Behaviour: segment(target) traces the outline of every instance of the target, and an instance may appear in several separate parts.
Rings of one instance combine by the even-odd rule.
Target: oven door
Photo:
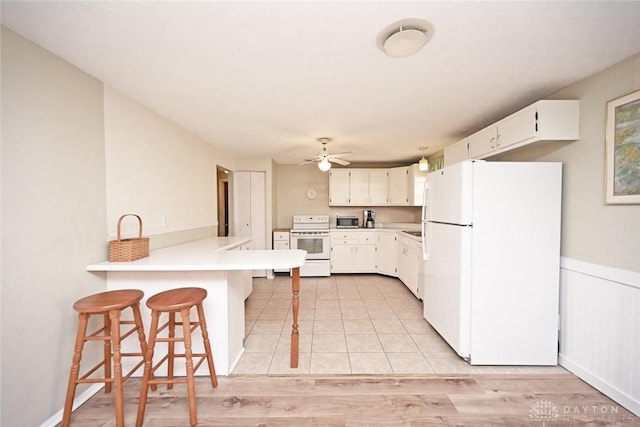
[[[330,256],[330,240],[328,232],[319,233],[317,232],[297,232],[291,231],[291,249],[301,249],[307,251],[306,259],[311,260],[315,259],[322,260],[328,260]]]

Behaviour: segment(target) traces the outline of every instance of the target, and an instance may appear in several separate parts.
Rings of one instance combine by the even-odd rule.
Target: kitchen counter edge
[[[86,271],[97,272],[140,271],[208,271],[243,270],[285,268],[293,268],[303,266],[306,254],[305,250],[230,250],[241,246],[251,241],[251,237],[212,237],[154,250],[150,252],[148,257],[129,262],[112,262],[106,261],[86,266]]]

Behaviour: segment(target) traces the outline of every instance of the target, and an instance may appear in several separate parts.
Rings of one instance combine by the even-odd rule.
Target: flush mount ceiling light
[[[419,161],[419,170],[422,171],[428,171],[429,169],[429,165],[428,161],[424,156],[424,151],[429,147],[423,146],[419,147],[419,149],[423,152],[422,157]]]
[[[392,24],[384,28],[378,35],[376,42],[379,48],[388,55],[392,57],[403,57],[412,55],[420,51],[425,44],[430,40],[433,35],[433,27],[428,21],[412,18],[407,18]]]

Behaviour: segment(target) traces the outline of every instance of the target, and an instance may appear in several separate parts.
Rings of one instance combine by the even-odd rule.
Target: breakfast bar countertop
[[[301,266],[304,262],[306,252],[302,250],[231,250],[251,241],[251,237],[213,237],[150,251],[149,257],[129,262],[110,262],[106,261],[89,265],[85,269],[93,272],[106,271],[206,271],[241,270],[285,268],[293,268]]]

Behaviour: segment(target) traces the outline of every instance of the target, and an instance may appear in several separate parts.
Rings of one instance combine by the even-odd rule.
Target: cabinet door
[[[376,256],[375,248],[376,249],[375,244],[369,244],[365,245],[356,245],[355,249],[353,271],[356,272],[375,272]]]
[[[340,245],[332,245],[331,250],[331,273],[347,273],[352,272],[354,265],[354,261],[355,245],[338,244]]]
[[[392,168],[388,170],[389,192],[388,200],[390,205],[408,205],[409,201],[409,179],[408,175],[409,169],[408,167],[402,167],[398,168]]]
[[[274,239],[273,245],[273,249],[276,250],[286,250],[290,249],[290,245],[289,240],[276,240]],[[289,269],[273,269],[274,273],[281,272],[288,272],[291,270]]]
[[[486,128],[474,134],[469,137],[469,158],[474,158],[472,159],[481,158],[496,150],[496,141],[498,133],[497,130],[497,126],[493,125]]]
[[[350,205],[362,206],[370,204],[369,189],[369,170],[350,170]]]
[[[378,273],[394,276],[397,275],[396,269],[397,263],[397,240],[396,233],[382,232],[377,232],[376,253],[376,269]]]
[[[412,293],[417,297],[419,297],[419,268],[422,261],[421,251],[417,249],[413,246],[407,246],[406,259],[406,280],[405,284]]]
[[[343,170],[338,169],[334,170],[331,170],[329,174],[329,204],[333,206],[343,206],[349,204],[350,184],[349,170]]]
[[[386,169],[373,169],[369,171],[369,199],[368,204],[378,206],[387,204],[388,194],[388,178]]]
[[[406,244],[405,244],[403,239],[399,238],[397,246],[397,277],[404,283],[406,283],[407,277],[407,255],[408,249]]]
[[[469,159],[469,152],[468,139],[464,139],[444,149],[444,166],[446,167],[451,165]]]
[[[500,122],[498,126],[497,149],[501,149],[536,136],[536,111],[535,107],[531,107],[525,109],[510,117]]]
[[[275,250],[287,250],[290,248],[289,243],[288,241],[274,241],[273,248]]]

